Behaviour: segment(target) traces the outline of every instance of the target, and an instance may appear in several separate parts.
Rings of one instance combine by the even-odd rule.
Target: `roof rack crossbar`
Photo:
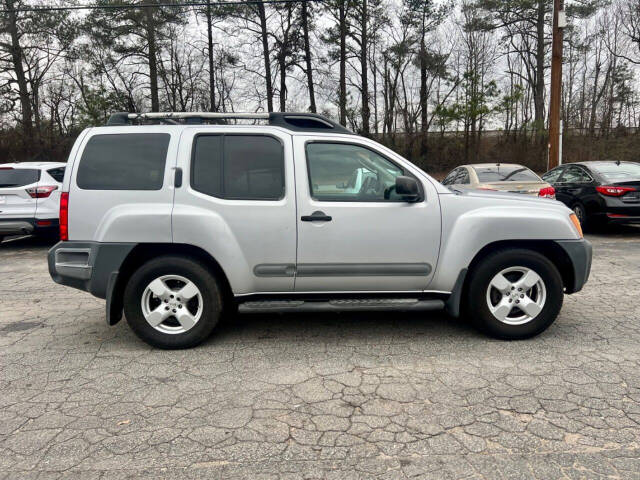
[[[110,126],[116,126],[131,125],[132,121],[139,120],[155,120],[165,123],[178,123],[174,120],[183,120],[188,124],[201,123],[205,120],[221,120],[230,119],[253,120],[266,120],[268,125],[281,127],[292,131],[309,132],[329,132],[347,134],[353,134],[353,132],[341,125],[321,115],[312,113],[276,112],[262,112],[258,113],[254,112],[159,112],[137,113],[119,112],[111,115],[107,123]]]

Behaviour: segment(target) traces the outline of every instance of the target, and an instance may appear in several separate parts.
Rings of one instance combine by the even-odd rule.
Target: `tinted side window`
[[[47,171],[50,176],[54,178],[57,182],[62,183],[64,178],[65,168],[66,167],[61,167],[57,168],[51,169]]]
[[[77,184],[81,189],[102,190],[157,190],[162,189],[168,147],[171,135],[160,133],[141,133],[139,134],[106,134],[93,136],[88,142],[83,152],[77,174]]]
[[[199,135],[195,141],[192,161],[191,184],[194,189],[206,194],[222,198],[232,199],[277,200],[282,198],[284,194],[284,151],[281,143],[273,137],[257,135]]]
[[[545,181],[549,183],[554,183],[557,181],[564,169],[562,166],[561,168],[557,168],[550,171],[543,175],[542,178]]]
[[[572,183],[586,183],[590,181],[590,177],[579,167],[568,167],[565,171],[561,178],[561,182]]]

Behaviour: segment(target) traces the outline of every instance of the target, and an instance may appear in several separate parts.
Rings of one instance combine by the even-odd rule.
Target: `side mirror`
[[[420,191],[418,183],[416,179],[410,177],[404,176],[396,176],[396,182],[395,186],[396,194],[402,196],[405,201],[410,202],[417,202],[420,198]]]

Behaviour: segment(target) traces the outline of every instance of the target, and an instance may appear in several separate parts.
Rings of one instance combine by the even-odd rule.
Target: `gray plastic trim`
[[[301,264],[297,266],[297,276],[302,277],[318,277],[335,276],[339,277],[350,276],[427,276],[431,273],[432,269],[431,265],[426,263],[332,263],[324,264]]]
[[[296,268],[294,264],[262,264],[254,266],[254,272],[255,276],[260,277],[291,277],[295,276]]]
[[[253,270],[255,276],[262,277],[321,277],[334,276],[339,277],[354,276],[428,276],[432,270],[432,265],[425,263],[327,263],[325,264],[301,264],[296,267],[294,264],[260,264],[255,266]]]

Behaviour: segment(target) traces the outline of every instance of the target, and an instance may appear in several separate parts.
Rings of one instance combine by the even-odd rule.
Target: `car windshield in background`
[[[640,164],[634,163],[621,163],[619,164],[613,163],[602,163],[593,165],[592,168],[606,179],[606,180],[611,182],[640,179]]]
[[[508,181],[523,182],[540,182],[541,180],[536,174],[527,168],[518,166],[493,166],[489,167],[473,167],[478,177],[480,183],[487,183]]]
[[[7,169],[0,168],[0,188],[18,187],[35,183],[40,179],[40,170],[34,169],[15,169],[11,168]]]

